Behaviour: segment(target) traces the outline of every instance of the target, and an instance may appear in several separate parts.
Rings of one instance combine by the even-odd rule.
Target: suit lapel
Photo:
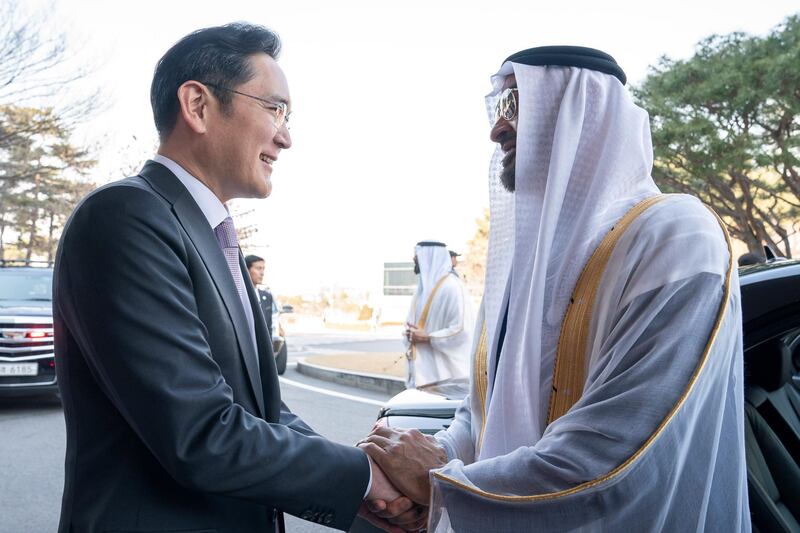
[[[196,248],[208,271],[227,310],[233,324],[241,355],[243,359],[253,393],[262,417],[265,416],[263,390],[256,357],[255,348],[252,344],[247,321],[239,296],[226,261],[207,219],[190,194],[175,176],[164,166],[149,160],[140,174],[146,181],[172,204],[174,213]]]
[[[256,290],[252,284],[246,282],[248,298],[253,310],[256,336],[264,400],[270,408],[265,417],[269,422],[277,422],[280,414],[280,389],[278,381],[278,377],[271,340],[271,334],[267,330],[265,318],[263,315]],[[244,259],[240,253],[240,267],[243,271],[243,275],[248,276]]]

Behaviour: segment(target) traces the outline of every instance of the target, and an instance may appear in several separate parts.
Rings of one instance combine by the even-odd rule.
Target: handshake
[[[405,531],[418,531],[426,528],[430,491],[429,471],[442,466],[448,461],[444,450],[432,436],[426,436],[416,429],[398,430],[385,427],[376,427],[368,436],[356,444],[369,455],[372,472],[372,484],[368,495],[359,512],[360,516],[374,525],[392,533],[401,533]]]

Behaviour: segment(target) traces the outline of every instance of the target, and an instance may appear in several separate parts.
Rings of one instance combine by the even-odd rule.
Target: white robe
[[[415,343],[413,363],[409,365],[413,370],[413,386],[420,386],[450,378],[466,378],[469,374],[469,362],[474,326],[474,313],[469,297],[461,280],[454,274],[448,274],[445,280],[435,293],[432,300],[424,327],[430,338],[430,343]],[[425,305],[417,306],[416,296],[410,307],[407,323],[418,324],[417,309]],[[405,339],[406,349],[412,348],[409,341]]]
[[[473,375],[471,392],[449,429],[436,435],[451,460],[445,467],[432,473],[431,531],[481,532],[560,531],[750,531],[744,454],[741,319],[737,273],[717,219],[694,199],[677,195],[648,210],[627,230],[612,254],[600,284],[588,336],[588,370],[583,395],[570,411],[547,426],[540,438],[532,434],[528,442],[512,429],[541,408],[504,395],[498,384],[482,406]],[[507,424],[503,430],[493,420]]]

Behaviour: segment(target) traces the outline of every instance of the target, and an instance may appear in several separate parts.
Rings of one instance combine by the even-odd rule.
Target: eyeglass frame
[[[517,117],[519,110],[518,87],[507,87],[500,93],[495,108],[495,119],[494,123],[496,123],[502,118],[508,122],[512,121]],[[501,106],[508,103],[509,99],[513,99],[514,105],[513,114],[506,116],[505,110],[501,110]]]
[[[275,115],[276,121],[276,127],[279,129],[285,125],[289,129],[289,117],[290,113],[288,109],[288,105],[284,102],[275,102],[219,85],[206,82],[199,82],[209,86],[221,90],[247,97],[257,101],[264,109],[276,111],[282,110]]]

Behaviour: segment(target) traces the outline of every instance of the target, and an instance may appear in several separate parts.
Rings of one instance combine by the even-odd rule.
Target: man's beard
[[[502,170],[500,176],[500,181],[506,190],[513,193],[515,190],[515,172],[516,150],[515,148],[504,155],[502,162]]]

